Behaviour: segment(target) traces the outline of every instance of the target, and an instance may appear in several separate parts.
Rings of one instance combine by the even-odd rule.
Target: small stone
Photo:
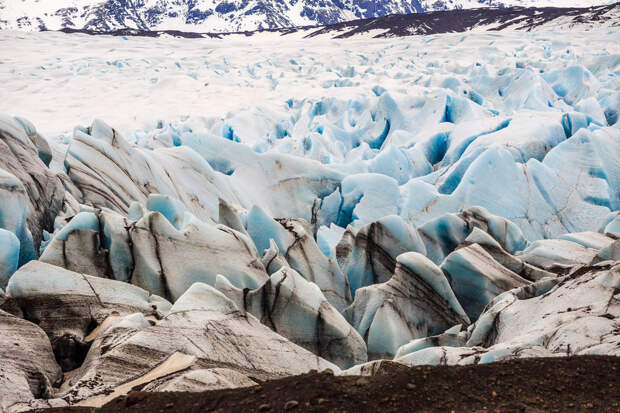
[[[360,378],[356,380],[355,385],[360,386],[366,385],[370,383],[370,381],[368,378],[364,377],[360,377]]]
[[[408,388],[406,389],[412,390],[416,388],[416,385],[412,383],[407,383],[406,387]]]
[[[54,408],[54,407],[58,408],[62,407],[66,407],[69,405],[68,404],[65,400],[61,399],[48,399],[47,401],[50,406],[50,407]]]
[[[318,404],[322,404],[326,402],[327,400],[323,398],[320,398],[317,400]]]
[[[287,410],[291,410],[295,408],[299,405],[299,402],[295,400],[291,400],[287,402],[286,402],[284,406],[284,409]]]
[[[265,404],[261,404],[259,407],[259,411],[267,411],[271,409],[271,408],[270,404],[266,403]]]

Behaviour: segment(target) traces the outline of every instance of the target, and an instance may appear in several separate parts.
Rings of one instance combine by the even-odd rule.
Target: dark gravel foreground
[[[482,365],[451,367],[408,367],[388,362],[375,377],[340,377],[325,373],[313,373],[266,382],[251,388],[194,393],[157,393],[133,392],[111,402],[100,409],[70,408],[45,410],[63,412],[260,412],[443,412],[620,412],[620,357],[587,357],[525,359]]]

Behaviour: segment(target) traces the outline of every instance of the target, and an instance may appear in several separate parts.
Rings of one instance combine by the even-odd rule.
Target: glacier
[[[593,354],[620,355],[620,52],[616,29],[600,28],[569,37],[556,31],[462,33],[390,39],[300,39],[281,44],[277,38],[177,39],[1,32],[0,81],[0,273],[0,355],[0,383],[15,383],[10,394],[0,385],[0,407],[3,411],[71,405],[97,406],[139,385],[148,391],[199,390],[251,386],[264,380],[324,369],[336,374],[371,374],[383,359],[407,365],[488,363],[512,358]]]

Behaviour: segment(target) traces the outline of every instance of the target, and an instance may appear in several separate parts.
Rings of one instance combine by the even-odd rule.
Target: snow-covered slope
[[[208,38],[224,39],[244,37],[244,38],[267,39],[281,36],[285,40],[304,38],[381,38],[461,32],[502,31],[506,30],[541,31],[551,30],[558,31],[581,31],[620,26],[620,2],[616,4],[583,8],[525,8],[521,7],[461,9],[408,14],[396,14],[375,18],[355,20],[323,26],[307,26],[296,28],[261,30],[247,32],[215,33],[206,33],[172,30],[117,29],[113,31],[65,28],[60,30],[66,33],[83,33],[96,35],[107,34],[118,36]]]
[[[69,28],[107,31],[122,28],[131,28],[145,30],[176,30],[206,32],[229,32],[294,27],[312,25],[327,25],[357,19],[377,17],[393,14],[404,14],[465,8],[522,6],[527,7],[584,7],[613,3],[613,0],[577,0],[573,1],[559,0],[454,0],[382,0],[378,1],[358,0],[340,0],[328,2],[317,0],[121,0],[0,0],[0,29],[43,30],[56,30],[65,27]]]
[[[598,6],[586,8],[540,8],[536,7],[526,8],[521,7],[499,8],[481,8],[462,10],[451,10],[401,15],[392,15],[370,19],[356,20],[313,29],[299,29],[305,31],[307,37],[329,37],[333,38],[370,37],[378,38],[436,34],[443,33],[516,30],[531,31],[580,31],[620,26],[620,2],[612,5]],[[283,35],[288,35],[290,31],[282,30]]]

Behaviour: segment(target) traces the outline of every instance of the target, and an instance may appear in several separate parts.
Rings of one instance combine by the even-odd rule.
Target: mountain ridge
[[[502,8],[520,6],[527,7],[531,6],[542,7],[550,6],[587,7],[614,3],[608,0],[577,0],[570,3],[564,0],[390,0],[371,1],[367,0],[336,0],[329,2],[318,0],[100,0],[58,0],[41,4],[39,0],[0,0],[0,29],[10,29],[30,31],[45,30],[57,30],[65,28],[98,31],[112,31],[121,29],[152,30],[171,30],[218,33],[278,29],[306,26],[324,26],[348,22],[354,20],[380,17],[388,15],[402,15],[435,11],[487,7]]]
[[[196,38],[212,38],[223,39],[236,36],[270,38],[322,38],[341,39],[355,37],[369,37],[378,38],[401,37],[415,35],[429,35],[454,32],[517,30],[538,30],[549,28],[564,30],[588,30],[594,28],[620,26],[620,2],[611,5],[582,8],[526,8],[520,7],[498,8],[486,8],[442,11],[401,15],[390,15],[374,18],[354,20],[325,26],[308,26],[293,28],[281,28],[252,31],[220,33],[207,33],[173,30],[156,30],[118,29],[110,31],[64,28],[59,31],[69,34],[76,33],[95,35]]]

